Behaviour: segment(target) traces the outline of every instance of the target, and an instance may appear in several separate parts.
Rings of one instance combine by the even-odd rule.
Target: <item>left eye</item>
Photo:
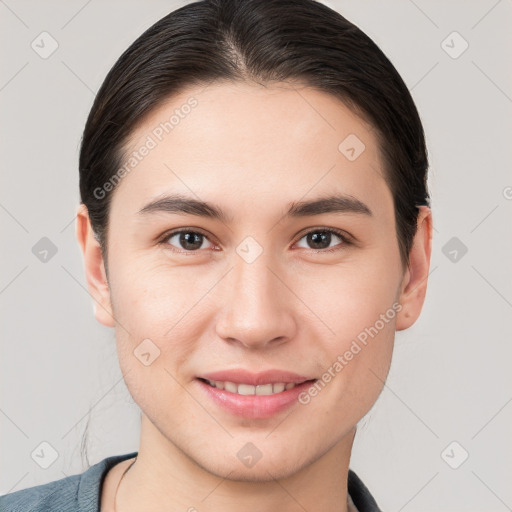
[[[315,229],[305,234],[300,240],[306,239],[307,243],[313,244],[312,249],[316,252],[331,252],[338,249],[344,245],[349,244],[348,238],[342,233],[336,230],[330,229]],[[341,243],[339,243],[333,247],[329,248],[330,243],[333,235],[341,240]]]

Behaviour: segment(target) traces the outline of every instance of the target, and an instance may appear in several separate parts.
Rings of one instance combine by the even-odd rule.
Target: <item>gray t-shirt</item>
[[[9,493],[0,497],[0,512],[100,512],[100,500],[103,481],[108,471],[115,465],[121,461],[135,457],[139,452],[132,452],[127,454],[108,457],[95,464],[81,474],[69,476],[55,481]],[[382,512],[367,488],[353,470],[349,470],[348,479],[348,490],[349,496],[356,508],[356,512]]]

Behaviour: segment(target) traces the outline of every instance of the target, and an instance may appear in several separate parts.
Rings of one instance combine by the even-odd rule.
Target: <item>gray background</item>
[[[409,331],[398,333],[391,371],[381,397],[361,423],[351,463],[385,511],[512,511],[512,456],[511,313],[512,197],[511,152],[512,88],[511,1],[353,1],[325,2],[355,23],[377,43],[394,63],[412,92],[424,123],[431,161],[430,182],[435,229],[431,273],[423,315]],[[3,60],[0,73],[1,153],[0,221],[2,230],[0,287],[1,327],[1,452],[0,493],[6,493],[82,472],[88,465],[80,456],[81,437],[89,422],[88,463],[138,449],[139,411],[126,390],[117,362],[113,332],[94,321],[75,232],[75,212],[79,201],[77,163],[79,139],[96,91],[117,57],[146,28],[184,2],[71,0],[65,2],[0,0],[0,45]],[[32,41],[42,46],[40,33],[47,30],[60,46],[45,60],[31,46]],[[58,250],[41,262],[37,244],[45,236]],[[457,31],[470,47],[455,59],[464,42],[450,33]],[[46,470],[53,451],[41,442],[49,443],[59,456]],[[45,51],[51,48],[51,40],[45,39]],[[455,470],[462,460],[466,451],[470,456]]]

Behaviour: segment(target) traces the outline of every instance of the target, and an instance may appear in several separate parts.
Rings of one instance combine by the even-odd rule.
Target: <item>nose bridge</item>
[[[262,251],[258,254],[254,253],[256,247],[249,241],[247,247],[242,243],[237,250],[240,254],[235,255],[233,268],[228,277],[226,300],[217,326],[218,334],[225,339],[235,340],[247,346],[255,347],[264,345],[271,342],[283,341],[291,337],[294,324],[293,318],[288,307],[289,302],[284,296],[286,288],[279,278],[274,274],[276,265],[269,251]]]
[[[270,272],[269,268],[272,264],[271,259],[267,254],[261,254],[255,261],[249,262],[245,261],[241,258],[236,262],[232,273],[232,278],[234,282],[233,290],[235,291],[233,304],[239,304],[254,311],[266,309],[272,299],[270,292],[276,287],[275,276]]]

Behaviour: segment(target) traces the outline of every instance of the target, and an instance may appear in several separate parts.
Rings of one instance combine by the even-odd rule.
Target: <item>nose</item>
[[[222,300],[224,302],[217,317],[216,331],[219,336],[227,342],[240,344],[247,348],[255,349],[279,345],[285,343],[294,337],[296,330],[296,319],[293,308],[297,306],[297,301],[290,289],[287,277],[268,257],[264,252],[254,261],[249,263],[236,256],[234,266],[224,280]]]

